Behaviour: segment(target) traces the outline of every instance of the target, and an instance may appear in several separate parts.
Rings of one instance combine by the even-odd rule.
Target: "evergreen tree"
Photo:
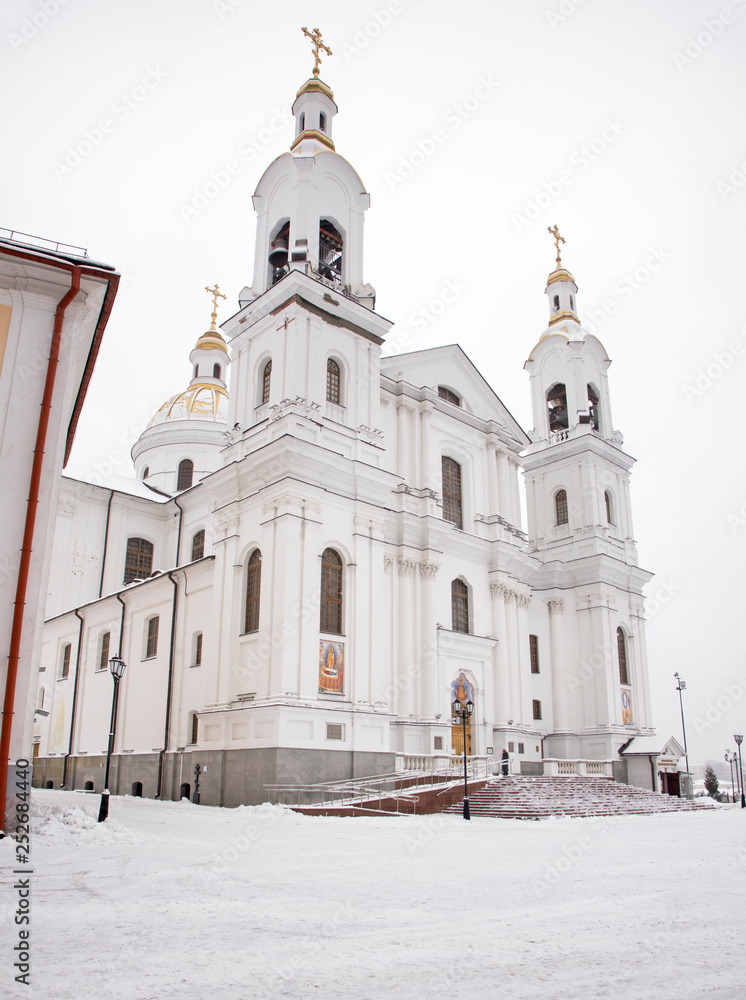
[[[714,798],[718,795],[719,785],[718,779],[712,766],[708,764],[705,770],[704,782],[705,788],[709,796]]]

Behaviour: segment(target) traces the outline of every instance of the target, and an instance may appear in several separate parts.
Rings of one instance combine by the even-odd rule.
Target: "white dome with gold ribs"
[[[162,405],[148,424],[148,428],[171,421],[193,419],[200,420],[207,420],[226,423],[228,416],[228,390],[222,386],[212,383],[193,382],[187,389],[173,396]]]

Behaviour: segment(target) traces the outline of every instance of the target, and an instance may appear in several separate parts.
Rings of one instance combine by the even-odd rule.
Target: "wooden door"
[[[453,754],[462,756],[464,752],[464,727],[463,722],[452,720],[452,742]],[[466,723],[466,752],[467,756],[471,756],[471,744],[470,717]]]

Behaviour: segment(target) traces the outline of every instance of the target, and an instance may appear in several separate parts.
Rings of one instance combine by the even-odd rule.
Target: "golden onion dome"
[[[186,420],[200,420],[226,423],[228,416],[228,392],[223,386],[207,383],[197,382],[192,384],[185,390],[167,400],[159,409],[149,423],[148,428],[171,421]]]

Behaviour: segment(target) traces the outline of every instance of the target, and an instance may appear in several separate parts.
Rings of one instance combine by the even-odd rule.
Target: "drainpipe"
[[[122,659],[123,647],[123,641],[125,621],[126,604],[120,594],[118,592],[115,596],[122,606],[122,610],[120,620],[120,631],[119,640],[118,657]]]
[[[105,527],[105,533],[103,549],[100,582],[98,597],[101,598],[103,589],[104,575],[108,544],[108,534],[110,519],[111,506],[115,489],[111,489],[107,507],[107,511]]]
[[[179,516],[177,538],[175,567],[179,567],[180,546],[183,516],[184,510],[179,504],[178,500],[175,496],[173,500],[179,510]]]
[[[178,583],[173,576],[173,571],[168,571],[168,576],[174,587],[172,607],[172,613],[167,691],[165,725],[163,747],[159,755],[157,787],[155,798],[160,798],[162,793],[162,784],[164,756],[168,750],[171,715],[171,707],[175,650],[175,637],[177,614]]]
[[[45,447],[59,358],[62,329],[67,308],[80,291],[81,279],[81,267],[73,266],[71,270],[71,287],[59,302],[56,310],[45,383],[34,451],[27,503],[27,508],[13,616],[0,738],[0,809],[3,815],[3,829],[7,828],[5,813],[12,723],[23,627],[23,619],[28,582]]]
[[[82,647],[82,641],[84,622],[83,618],[79,613],[79,609],[74,609],[74,614],[80,621],[79,630],[78,645],[75,669],[75,675],[71,713],[68,753],[64,755],[62,781],[60,787],[65,788],[66,784],[68,763],[69,757],[72,755],[77,702],[79,686],[79,682]]]

